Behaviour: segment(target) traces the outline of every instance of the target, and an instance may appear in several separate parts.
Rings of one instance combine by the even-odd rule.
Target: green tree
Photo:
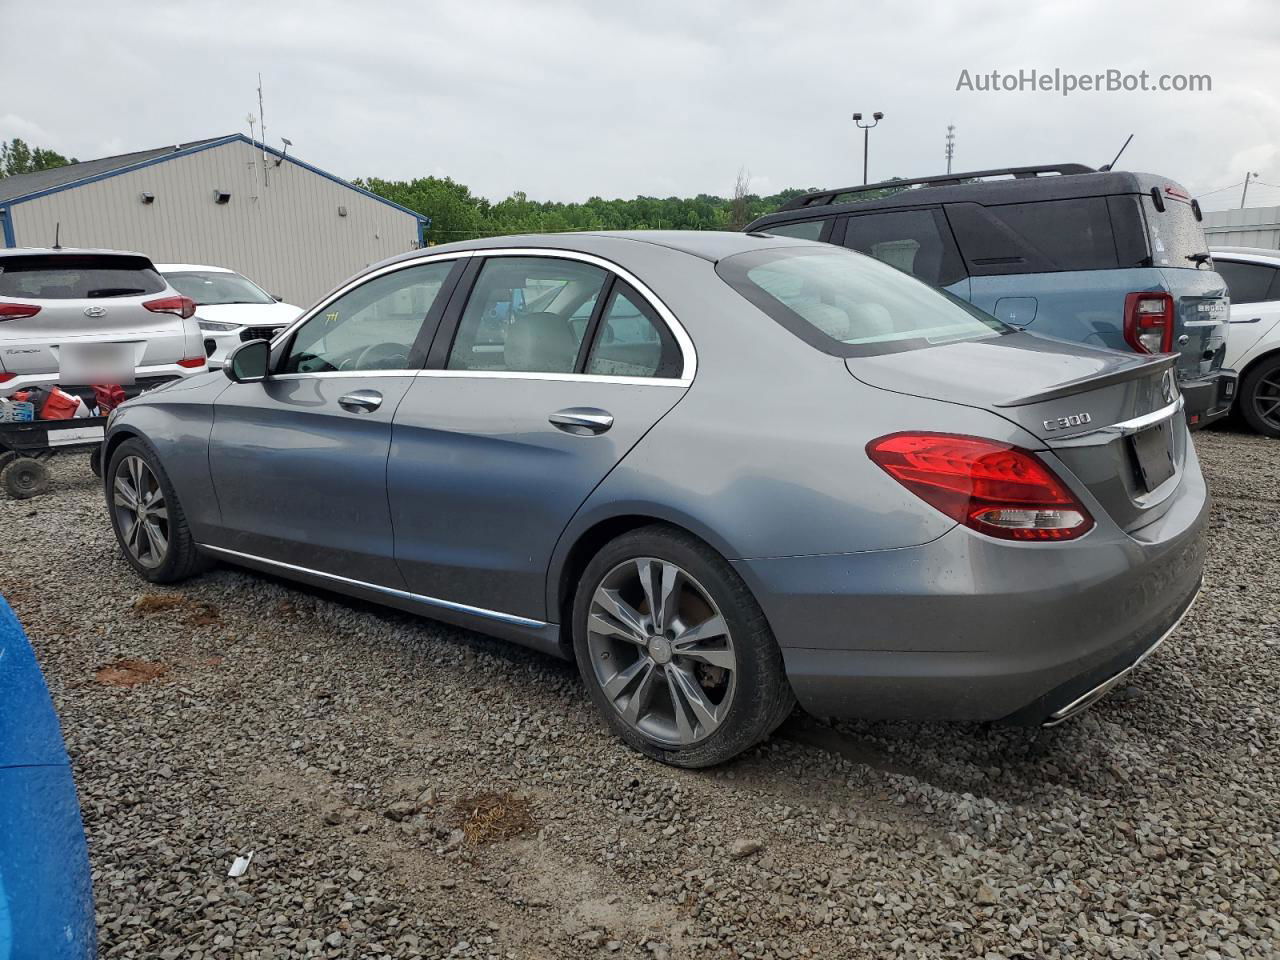
[[[74,158],[68,158],[52,150],[37,147],[33,149],[20,138],[14,138],[8,142],[0,142],[0,177],[4,177],[56,168],[79,162]]]

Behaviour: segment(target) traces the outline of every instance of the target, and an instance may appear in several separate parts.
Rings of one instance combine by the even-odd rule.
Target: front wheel
[[[1275,355],[1261,361],[1250,369],[1240,384],[1238,401],[1240,413],[1251,428],[1260,434],[1274,438],[1280,438],[1280,355]]]
[[[126,559],[142,577],[153,583],[167,583],[185,579],[205,568],[209,563],[199,552],[193,540],[183,511],[167,475],[150,445],[136,437],[123,442],[112,454],[108,470],[107,503],[113,529]]]
[[[636,750],[663,762],[682,767],[703,767],[722,763],[766,738],[790,712],[795,702],[784,672],[781,654],[760,608],[741,579],[724,560],[695,538],[670,528],[654,526],[630,532],[607,544],[585,569],[576,591],[572,621],[576,660],[594,702],[614,732]]]

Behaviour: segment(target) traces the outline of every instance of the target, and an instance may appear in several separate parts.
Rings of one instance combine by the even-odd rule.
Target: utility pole
[[[263,172],[263,184],[265,188],[268,184],[268,175],[265,149],[266,135],[265,112],[264,113],[261,73],[258,77],[259,121],[261,132],[261,153]]]
[[[1255,179],[1260,175],[1255,172],[1251,173],[1247,171],[1243,187],[1240,205],[1241,210],[1245,207],[1245,202],[1249,183],[1251,178]]]
[[[945,152],[946,166],[946,171],[949,175],[952,170],[952,164],[954,153],[955,128],[954,124],[949,124],[947,128]]]
[[[864,158],[863,185],[867,185],[868,179],[869,130],[876,125],[884,116],[883,112],[876,111],[872,115],[873,121],[865,125],[862,121],[863,113],[857,112],[851,116],[857,127],[864,130]]]

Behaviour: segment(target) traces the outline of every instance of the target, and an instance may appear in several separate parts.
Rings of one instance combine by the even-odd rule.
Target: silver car
[[[171,583],[222,560],[395,606],[575,659],[604,720],[632,747],[668,763],[696,767],[721,762],[767,737],[796,703],[817,715],[1059,722],[1087,706],[1153,650],[1187,611],[1200,586],[1208,499],[1167,356],[1125,354],[1021,333],[893,268],[851,251],[802,240],[731,233],[640,232],[499,238],[414,251],[361,273],[273,340],[242,344],[223,373],[188,379],[123,405],[107,429],[105,487],[111,521],[128,560],[146,580]]]
[[[193,302],[170,286],[144,254],[102,250],[16,248],[0,251],[0,394],[8,395],[28,387],[55,385],[86,387],[95,383],[131,384],[129,392],[208,371]]]

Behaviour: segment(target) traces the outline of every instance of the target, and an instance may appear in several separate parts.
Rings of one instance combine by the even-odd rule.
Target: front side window
[[[1015,330],[949,294],[925,284],[884,263],[835,248],[816,250],[782,248],[741,254],[719,261],[716,272],[744,297],[802,339],[821,350],[838,356],[865,356],[916,349],[957,341],[985,338],[1009,333]]]
[[[577,261],[547,257],[494,257],[484,262],[460,321],[447,363],[447,369],[476,371],[572,373],[575,369],[579,351],[595,301],[609,276],[603,268]]]
[[[1233,304],[1248,304],[1266,301],[1272,297],[1271,289],[1275,284],[1277,269],[1265,265],[1226,260],[1214,259],[1214,267],[1227,283],[1229,295]]]
[[[679,378],[682,372],[682,360],[679,348],[672,334],[656,315],[651,306],[626,283],[618,281],[605,309],[588,357],[586,368],[587,374],[635,377]]]
[[[846,223],[844,245],[889,264],[926,282],[938,286],[946,286],[963,278],[964,274],[957,250],[939,213],[928,208],[851,216]]]
[[[417,369],[423,360],[414,348],[426,319],[454,265],[452,260],[407,268],[374,278],[334,300],[305,322],[294,335],[278,373],[318,373],[356,371]]]
[[[235,304],[269,304],[275,302],[273,298],[255,284],[239,274],[219,271],[183,271],[166,273],[165,277],[176,290],[194,301],[197,306]]]

